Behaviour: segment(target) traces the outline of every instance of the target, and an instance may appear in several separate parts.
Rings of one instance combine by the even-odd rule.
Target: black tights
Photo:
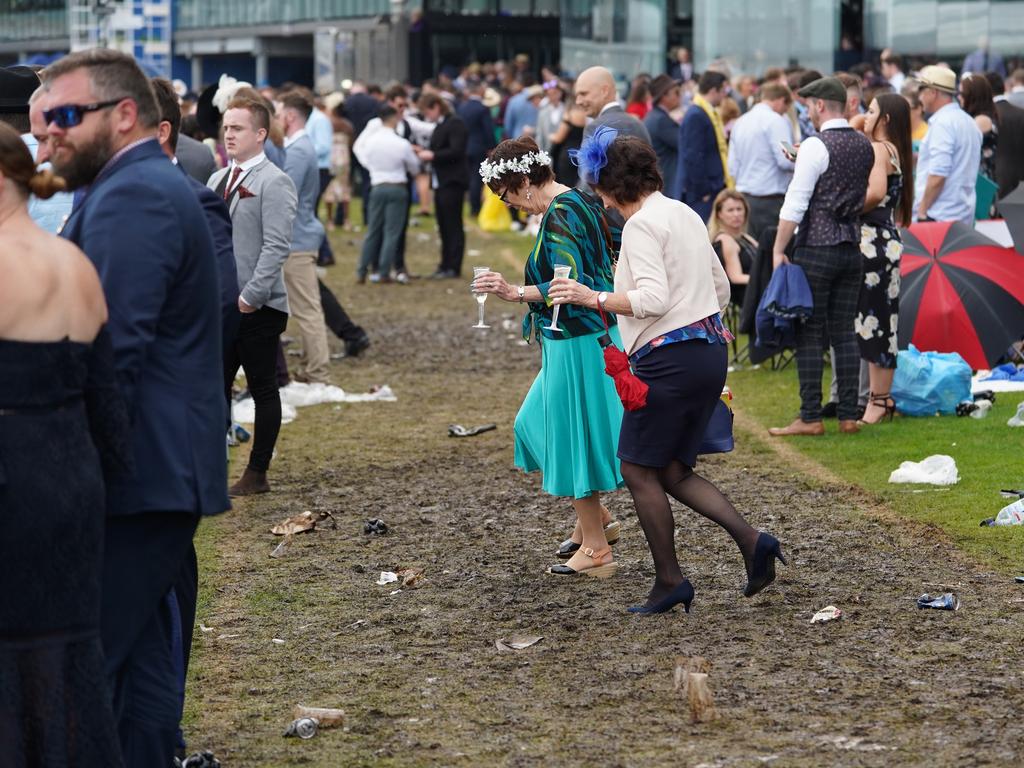
[[[759,532],[749,525],[717,487],[677,460],[662,468],[647,467],[622,461],[621,472],[633,498],[636,511],[654,560],[656,579],[648,601],[654,603],[683,581],[676,554],[674,539],[674,519],[668,495],[724,528],[736,542],[747,565],[754,551]]]

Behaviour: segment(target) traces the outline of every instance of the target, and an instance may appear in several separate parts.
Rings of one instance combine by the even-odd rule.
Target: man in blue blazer
[[[720,191],[726,187],[726,173],[718,141],[718,133],[722,127],[715,111],[724,98],[727,79],[721,72],[709,71],[703,74],[698,83],[698,94],[686,112],[679,130],[679,160],[675,188],[669,190],[671,196],[681,200],[701,215],[705,222],[709,219],[715,198]]]
[[[457,107],[456,112],[465,124],[467,132],[467,159],[469,167],[469,200],[472,217],[478,216],[482,205],[482,180],[479,174],[479,166],[487,156],[488,152],[495,147],[495,128],[490,109],[483,104],[482,99],[487,84],[480,80],[472,80],[467,83],[467,98]]]
[[[155,138],[160,116],[149,81],[131,57],[111,50],[95,49],[67,55],[42,74],[49,106],[45,114],[54,168],[80,196],[62,234],[81,248],[97,267],[110,311],[108,327],[113,344],[118,384],[132,421],[133,472],[108,482],[106,530],[102,582],[101,630],[109,681],[125,765],[166,765],[172,757],[180,704],[171,649],[173,617],[166,596],[183,568],[199,518],[227,510],[219,282],[211,235],[202,208],[183,174],[168,161]]]
[[[678,163],[679,134],[679,125],[670,114],[680,106],[681,92],[681,84],[667,75],[662,74],[653,79],[650,85],[651,98],[653,106],[643,121],[650,135],[652,147],[657,155],[659,168],[663,178],[665,194],[669,195],[670,191],[674,189]]]

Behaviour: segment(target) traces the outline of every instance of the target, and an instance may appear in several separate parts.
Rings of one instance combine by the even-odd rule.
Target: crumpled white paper
[[[349,394],[339,387],[320,383],[305,383],[293,381],[279,390],[282,403],[282,424],[287,424],[294,420],[297,414],[296,408],[329,403],[383,402],[394,402],[398,399],[389,385],[382,385],[367,393]],[[238,423],[247,424],[254,424],[255,412],[254,402],[250,397],[234,403],[232,411],[233,420]]]
[[[889,483],[918,483],[938,485],[942,486],[956,484],[959,480],[958,470],[954,459],[947,455],[932,455],[919,462],[905,461],[901,463],[900,467],[892,472],[889,478]]]
[[[255,419],[255,408],[254,401],[250,398],[246,398],[233,404],[232,409],[232,418],[235,423],[244,424],[253,424]],[[282,402],[282,424],[287,424],[293,421],[296,417],[297,413],[294,407],[286,403]]]

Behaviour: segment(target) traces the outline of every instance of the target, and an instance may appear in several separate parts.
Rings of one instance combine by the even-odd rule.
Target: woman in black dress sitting
[[[743,304],[746,287],[749,282],[751,269],[758,250],[758,242],[747,233],[749,218],[749,205],[742,193],[728,188],[720,192],[714,201],[712,213],[708,223],[709,236],[719,257],[722,261],[732,289],[731,302],[739,307]]]
[[[26,212],[29,192],[46,199],[64,186],[47,171],[37,173],[32,157],[16,131],[0,123],[0,371],[0,509],[3,513],[0,559],[4,566],[4,597],[0,604],[0,759],[4,766],[79,766],[122,765],[99,637],[101,559],[104,540],[104,478],[127,464],[127,417],[115,386],[111,344],[102,328],[108,314],[100,282],[92,265],[75,246],[38,228]]]

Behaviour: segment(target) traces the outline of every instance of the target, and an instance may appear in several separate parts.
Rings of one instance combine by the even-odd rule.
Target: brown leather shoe
[[[769,428],[769,434],[773,436],[821,436],[825,433],[822,421],[814,422],[805,422],[799,418],[786,427],[777,427]]]
[[[859,432],[860,428],[856,420],[841,420],[839,423],[839,432],[847,434],[854,434]]]
[[[229,488],[229,497],[235,497],[251,495],[269,492],[271,490],[266,478],[266,473],[246,468],[241,478]]]

